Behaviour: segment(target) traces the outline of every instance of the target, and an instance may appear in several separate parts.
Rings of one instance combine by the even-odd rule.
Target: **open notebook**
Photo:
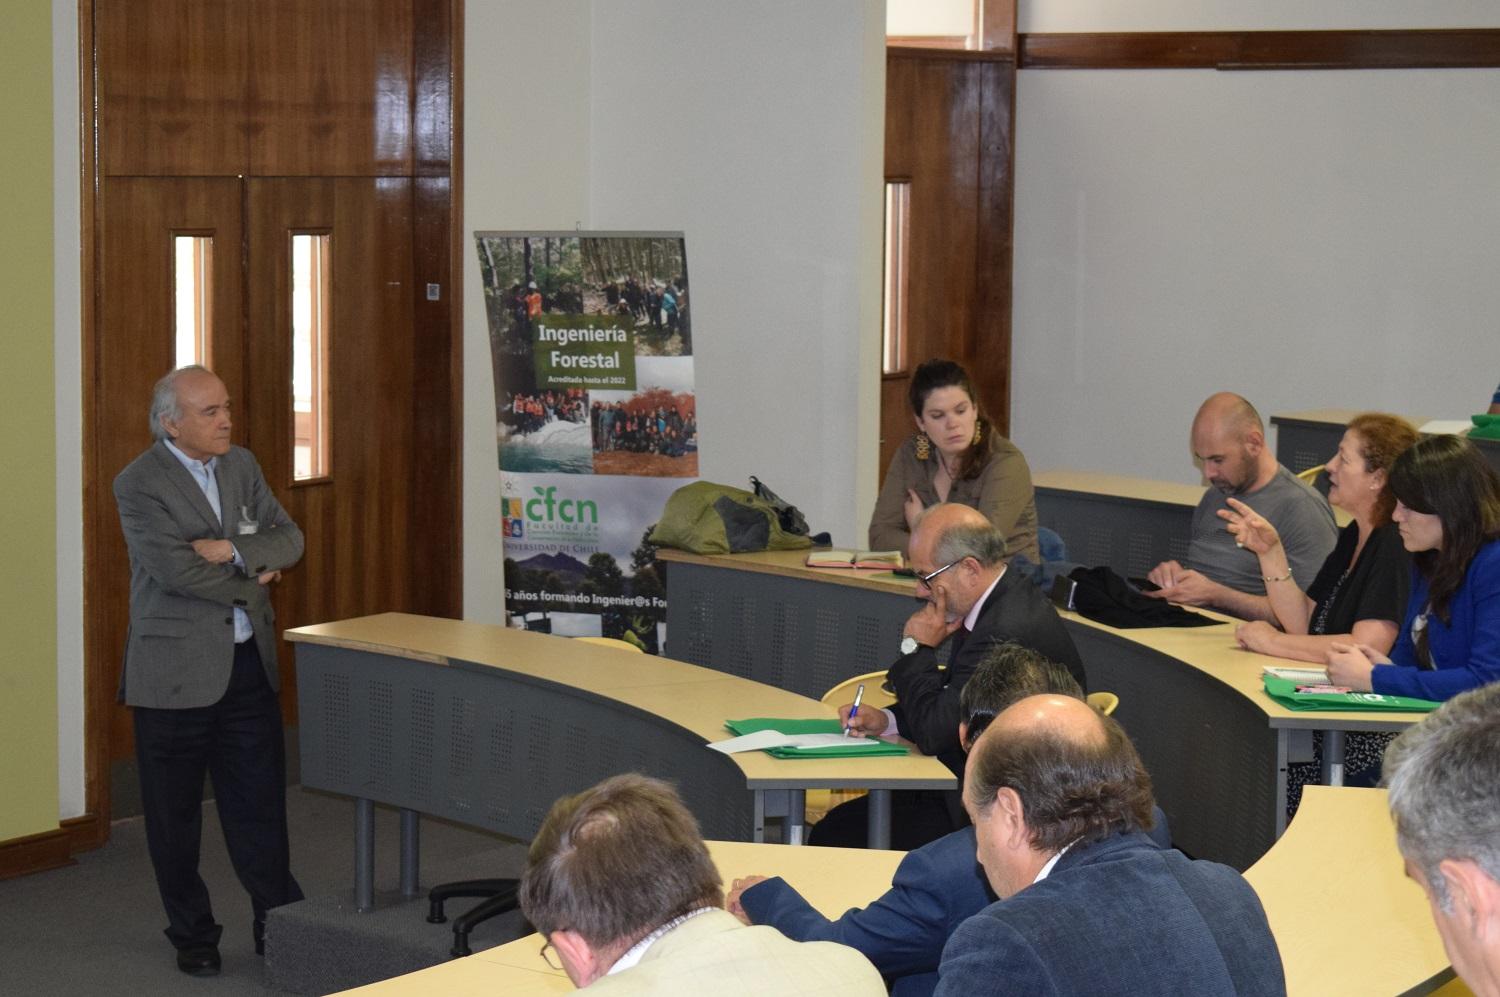
[[[900,551],[875,551],[830,548],[811,550],[804,561],[808,567],[844,567],[894,570],[903,567],[904,561]]]

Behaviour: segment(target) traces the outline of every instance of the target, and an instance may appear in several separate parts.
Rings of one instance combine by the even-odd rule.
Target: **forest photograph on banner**
[[[513,622],[550,633],[619,637],[655,653],[665,630],[665,592],[647,535],[670,493],[698,475],[698,440],[692,356],[692,323],[685,247],[681,233],[636,234],[477,232],[476,237],[490,337],[496,404],[496,440],[501,478],[506,610]]]

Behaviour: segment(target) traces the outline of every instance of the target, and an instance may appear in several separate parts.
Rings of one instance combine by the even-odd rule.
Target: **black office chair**
[[[444,903],[451,898],[485,898],[483,902],[453,920],[454,941],[449,954],[456,958],[473,954],[469,945],[469,934],[479,923],[515,909],[518,905],[518,893],[519,881],[515,879],[478,879],[441,884],[432,888],[429,894],[429,923],[445,923]]]

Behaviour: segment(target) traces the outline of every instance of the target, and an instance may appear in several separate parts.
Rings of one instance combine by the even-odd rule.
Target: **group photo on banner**
[[[501,530],[504,553],[505,608],[513,625],[567,636],[615,636],[656,654],[663,644],[666,595],[648,536],[671,492],[698,476],[698,440],[692,359],[692,324],[684,240],[679,232],[642,234],[477,232],[476,239],[490,339],[496,403],[496,440],[502,488]]]

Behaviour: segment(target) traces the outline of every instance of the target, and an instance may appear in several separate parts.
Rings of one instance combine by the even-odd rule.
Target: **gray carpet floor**
[[[117,822],[105,847],[79,856],[75,866],[0,882],[0,995],[210,995],[220,997],[279,994],[267,985],[263,961],[253,953],[250,901],[232,872],[212,802],[205,804],[201,872],[210,890],[217,920],[225,927],[220,946],[224,971],[216,978],[191,978],[176,970],[173,950],[161,932],[166,925],[146,849],[143,823],[137,818]],[[295,787],[287,791],[293,871],[308,898],[351,894],[353,867],[353,801]],[[422,886],[459,878],[516,875],[524,862],[525,846],[506,838],[428,819],[421,824]],[[396,811],[377,810],[377,890],[393,894],[398,889],[398,825]],[[429,926],[436,946],[446,949],[445,926]]]

